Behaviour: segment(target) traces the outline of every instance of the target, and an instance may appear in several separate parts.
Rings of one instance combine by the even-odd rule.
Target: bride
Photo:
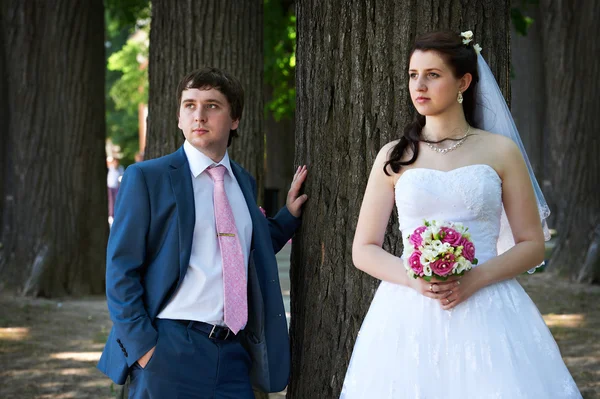
[[[419,116],[406,127],[402,138],[383,146],[375,161],[364,196],[353,245],[353,259],[356,267],[382,281],[359,332],[340,398],[474,399],[491,398],[582,398],[562,359],[558,348],[540,313],[515,277],[543,263],[547,205],[535,180],[510,113],[493,77],[469,31],[461,34],[446,32],[429,33],[418,38],[411,53],[409,69],[409,92]],[[469,228],[480,264],[460,277],[452,277],[446,281],[409,278],[402,260],[381,249],[385,232],[394,204],[397,208],[402,237],[406,237],[426,219],[461,223]]]

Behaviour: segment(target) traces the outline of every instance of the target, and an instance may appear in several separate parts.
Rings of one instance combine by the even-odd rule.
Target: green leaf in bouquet
[[[473,265],[477,265],[478,263],[478,259],[477,258],[473,258],[475,259],[471,262]]]

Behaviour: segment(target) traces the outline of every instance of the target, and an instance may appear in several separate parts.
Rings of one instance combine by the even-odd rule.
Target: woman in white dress
[[[364,196],[353,245],[353,259],[356,267],[382,281],[359,332],[340,398],[474,399],[491,398],[582,398],[540,313],[514,277],[543,263],[545,218],[549,213],[524,152],[509,111],[493,77],[470,33],[435,32],[418,37],[410,58],[409,73],[409,91],[418,115],[416,120],[406,127],[403,138],[385,145],[376,158]],[[402,236],[406,237],[426,219],[462,223],[468,228],[480,263],[461,277],[429,282],[408,277],[403,261],[382,249],[385,231],[395,203],[397,207]]]

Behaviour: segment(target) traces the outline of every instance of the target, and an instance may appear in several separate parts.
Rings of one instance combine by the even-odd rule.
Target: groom
[[[290,365],[287,327],[275,255],[291,237],[300,223],[301,208],[308,196],[298,194],[307,174],[306,167],[298,168],[287,197],[286,206],[272,219],[265,218],[256,203],[256,182],[245,170],[229,158],[227,148],[236,135],[243,108],[243,90],[239,81],[226,72],[215,68],[203,68],[186,75],[178,86],[178,125],[187,140],[178,151],[163,157],[129,166],[122,180],[107,250],[106,292],[109,312],[114,325],[97,367],[119,385],[130,377],[129,396],[135,398],[254,398],[252,387],[268,392],[282,391],[287,385]]]

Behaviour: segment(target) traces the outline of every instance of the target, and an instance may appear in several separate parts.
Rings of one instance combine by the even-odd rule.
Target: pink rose
[[[413,248],[418,248],[422,243],[422,239],[423,241],[421,234],[428,228],[425,226],[421,226],[414,230],[412,234],[410,235],[409,242],[415,247]]]
[[[430,265],[433,272],[438,275],[441,276],[445,276],[451,273],[453,268],[454,261],[451,262],[446,260],[443,258],[434,262]]]
[[[422,275],[423,271],[423,266],[420,262],[420,260],[421,252],[417,251],[416,251],[411,254],[411,255],[408,260],[409,265],[412,270],[418,275]]]
[[[462,237],[462,235],[454,229],[446,227],[442,227],[440,230],[440,235],[444,236],[441,240],[442,243],[448,243],[453,246],[455,247],[461,245]]]
[[[466,239],[463,239],[461,243],[463,247],[462,253],[463,257],[468,260],[472,263],[475,258],[475,249],[474,244],[470,241]]]

